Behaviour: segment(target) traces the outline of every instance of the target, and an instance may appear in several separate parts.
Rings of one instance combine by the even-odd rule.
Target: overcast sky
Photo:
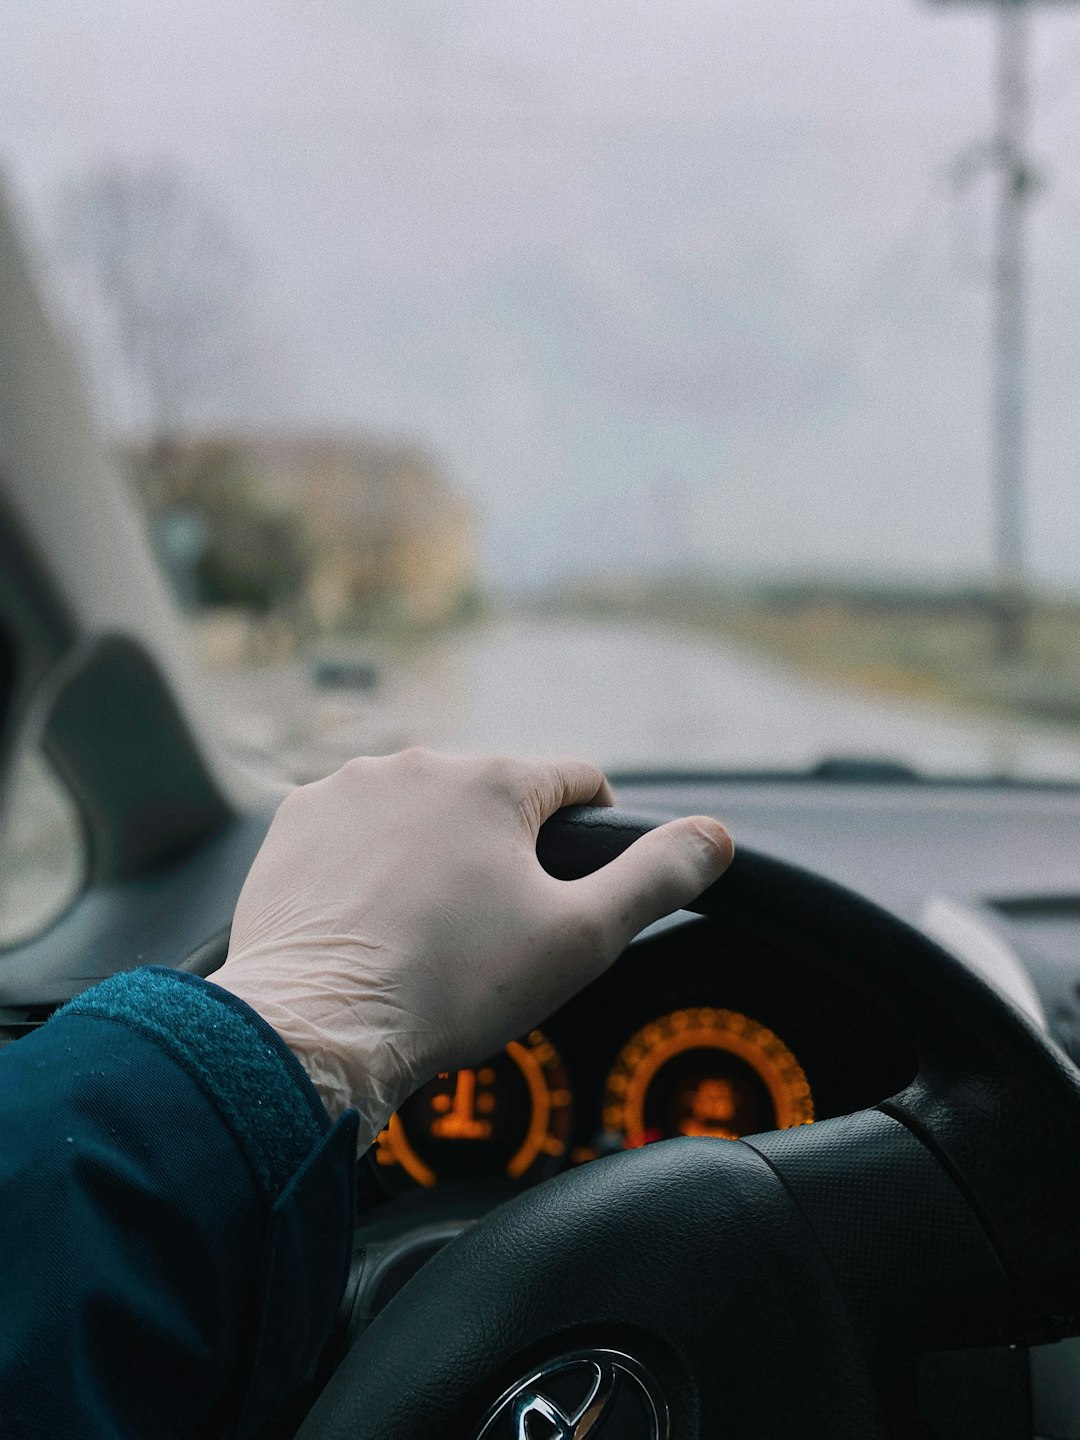
[[[768,6],[718,0],[206,0],[4,0],[5,74],[0,93],[0,150],[30,225],[43,228],[59,183],[104,159],[177,160],[219,195],[261,282],[275,385],[258,409],[223,393],[222,418],[395,431],[421,439],[477,502],[489,575],[502,583],[674,557],[731,571],[975,574],[988,563],[988,291],[976,274],[987,252],[984,194],[953,201],[942,175],[951,158],[991,129],[992,15],[976,6],[946,9],[912,0],[775,0]],[[1034,148],[1047,180],[1032,214],[1031,558],[1043,579],[1075,585],[1080,574],[1080,7],[1046,5],[1036,19]]]

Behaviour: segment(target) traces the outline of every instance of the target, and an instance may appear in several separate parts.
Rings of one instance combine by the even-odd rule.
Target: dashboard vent
[[[0,1008],[0,1047],[12,1042],[40,1027],[54,1012],[59,1007],[48,1005],[41,1006]]]

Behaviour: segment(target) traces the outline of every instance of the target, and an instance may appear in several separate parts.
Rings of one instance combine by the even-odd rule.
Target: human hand
[[[298,788],[282,803],[246,881],[235,912],[228,958],[211,979],[247,1002],[279,1032],[305,1065],[332,1116],[353,1105],[361,1112],[360,1145],[368,1145],[405,1098],[436,1072],[475,1065],[536,1024],[609,966],[639,929],[695,898],[726,869],[733,853],[730,838],[719,822],[703,817],[675,820],[646,834],[599,872],[569,883],[551,878],[536,859],[536,837],[542,823],[563,805],[614,803],[603,773],[585,762],[460,758],[414,749],[394,756],[353,760],[326,779]]]

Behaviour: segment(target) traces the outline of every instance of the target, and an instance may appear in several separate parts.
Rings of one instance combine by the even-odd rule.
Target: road
[[[325,773],[351,754],[386,752],[414,742],[461,751],[584,754],[612,768],[804,767],[829,754],[898,759],[934,773],[1008,772],[1027,776],[1080,778],[1080,731],[1003,717],[982,716],[829,687],[789,668],[711,641],[642,625],[516,619],[451,636],[388,667],[374,695],[318,690],[301,664],[213,676],[211,682],[219,708],[238,744],[279,758],[295,779]]]
[[[572,753],[592,757],[610,769],[805,767],[829,754],[898,759],[930,772],[972,774],[994,771],[1080,781],[1080,731],[949,711],[830,688],[780,665],[720,644],[633,624],[548,622],[519,618],[463,632],[385,665],[375,693],[318,689],[303,662],[208,674],[210,704],[235,749],[284,781],[317,778],[358,753],[385,753],[415,742],[460,751],[536,754]],[[79,888],[82,865],[78,820],[41,765],[27,766],[11,791],[0,900],[0,945],[36,930],[67,904]]]

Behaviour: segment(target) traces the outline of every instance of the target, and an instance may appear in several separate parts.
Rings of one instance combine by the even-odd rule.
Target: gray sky
[[[987,290],[963,275],[985,254],[985,196],[950,202],[942,167],[990,127],[991,21],[979,8],[942,9],[912,0],[776,0],[768,8],[725,0],[590,0],[190,0],[164,7],[137,0],[5,0],[6,75],[0,93],[0,149],[31,223],[41,225],[60,178],[107,158],[176,159],[205,177],[225,205],[265,284],[268,345],[275,358],[274,420],[405,432],[427,442],[479,504],[488,572],[501,583],[674,556],[727,569],[973,574],[988,562]],[[1043,579],[1073,585],[1080,574],[1080,404],[1080,7],[1046,5],[1035,26],[1039,104],[1033,144],[1049,181],[1033,210],[1032,560]]]

